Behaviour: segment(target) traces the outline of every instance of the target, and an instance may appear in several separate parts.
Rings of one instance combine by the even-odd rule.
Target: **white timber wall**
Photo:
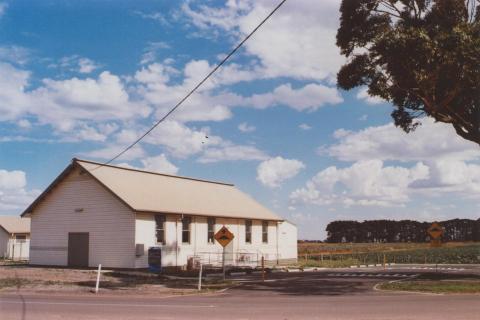
[[[36,208],[31,216],[31,234],[30,263],[37,265],[49,265],[66,266],[68,261],[68,232],[89,232],[89,267],[96,267],[99,263],[106,267],[121,268],[135,268],[135,214],[105,188],[87,174],[80,174],[79,170],[75,169],[46,196]]]
[[[0,228],[0,257],[5,258],[7,257],[8,247],[10,236],[3,228]]]
[[[136,258],[135,267],[140,268],[148,268],[148,248],[153,247],[162,247],[162,266],[185,266],[190,257],[200,257],[203,263],[220,263],[223,249],[217,242],[209,243],[207,238],[208,232],[207,217],[191,216],[192,222],[190,226],[191,238],[190,243],[182,243],[182,228],[181,215],[166,214],[165,236],[166,240],[165,245],[156,243],[154,214],[144,213],[136,213],[136,244],[144,244],[144,254]],[[293,253],[290,247],[288,253],[282,254],[283,248],[278,247],[279,252],[277,256],[277,222],[269,221],[268,232],[268,243],[262,243],[262,220],[252,220],[252,243],[245,243],[245,219],[216,218],[215,233],[225,225],[236,236],[227,249],[227,265],[235,260],[243,259],[247,265],[248,261],[257,262],[263,256],[267,260],[276,262],[277,258],[285,255],[290,257]],[[289,236],[296,242],[296,227],[295,233]],[[289,244],[294,243],[290,240]]]
[[[293,224],[287,221],[284,221],[279,224],[279,238],[280,258],[281,261],[297,261],[298,254],[297,233],[297,227]]]
[[[9,240],[8,242],[7,249],[6,258],[14,260],[28,260],[29,258],[29,252],[30,244],[29,235],[24,234],[20,234],[26,236],[26,240],[17,240],[15,234],[13,234]]]

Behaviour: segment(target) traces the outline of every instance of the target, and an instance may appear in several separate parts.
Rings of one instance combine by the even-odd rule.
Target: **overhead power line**
[[[160,119],[151,127],[144,133],[132,143],[112,158],[101,165],[98,166],[107,165],[114,161],[124,154],[132,148],[148,135],[159,125],[171,115],[178,108],[194,93],[221,67],[229,60],[229,58],[237,52],[249,38],[251,38],[275,13],[287,0],[283,0],[251,31],[251,32],[224,58],[192,89],[172,108]],[[92,169],[93,171],[99,167]]]

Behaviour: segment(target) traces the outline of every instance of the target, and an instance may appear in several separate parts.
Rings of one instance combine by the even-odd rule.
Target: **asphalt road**
[[[372,289],[377,282],[406,278],[422,271],[410,270],[350,270],[303,273],[271,274],[265,283],[256,278],[245,277],[241,286],[217,294],[176,297],[166,297],[84,296],[68,296],[16,295],[0,296],[0,320],[21,319],[187,319],[328,319],[341,320],[345,319],[366,320],[447,319],[478,320],[480,313],[480,295],[440,295],[378,292]]]

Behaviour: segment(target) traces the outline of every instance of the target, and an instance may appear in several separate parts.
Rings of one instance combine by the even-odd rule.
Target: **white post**
[[[222,262],[223,276],[223,280],[224,282],[226,278],[226,274],[225,259],[225,247],[223,247],[222,258]]]
[[[101,264],[99,264],[97,273],[97,277],[96,284],[95,293],[98,293],[99,289],[100,278],[101,270]]]
[[[199,277],[198,284],[198,290],[201,291],[202,283],[202,263],[200,263]]]

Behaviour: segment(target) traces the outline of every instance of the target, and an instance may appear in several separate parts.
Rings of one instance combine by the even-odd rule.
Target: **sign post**
[[[223,247],[222,258],[223,279],[224,281],[225,279],[225,270],[226,272],[225,263],[225,247],[234,239],[234,235],[224,226],[214,235],[215,240]]]

